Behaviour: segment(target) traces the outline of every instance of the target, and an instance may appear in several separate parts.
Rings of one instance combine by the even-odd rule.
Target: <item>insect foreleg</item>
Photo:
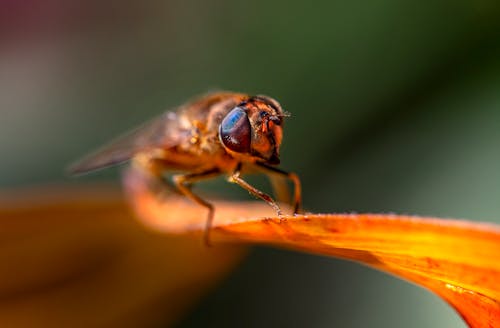
[[[265,201],[276,211],[279,216],[282,216],[282,212],[280,208],[274,200],[268,195],[249,184],[240,177],[241,171],[241,165],[238,166],[231,176],[229,177],[229,181],[237,184],[241,187],[248,191],[248,192],[256,197],[261,199]]]
[[[275,167],[269,166],[265,164],[261,163],[257,163],[256,165],[263,169],[266,173],[270,174],[283,176],[291,180],[294,186],[294,204],[293,202],[294,210],[294,214],[300,213],[301,211],[302,196],[301,187],[301,183],[299,178],[296,174],[291,172],[287,172]]]

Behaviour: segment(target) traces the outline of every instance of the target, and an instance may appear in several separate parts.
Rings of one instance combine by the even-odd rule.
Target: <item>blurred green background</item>
[[[281,167],[298,173],[303,180],[305,209],[316,212],[391,212],[500,222],[500,6],[496,0],[462,1],[379,0],[375,1],[193,1],[35,1],[17,2],[12,0],[1,3],[0,22],[0,184],[1,188],[65,181],[63,170],[69,162],[137,124],[202,92],[219,89],[266,94],[276,98],[292,115],[286,123]],[[447,304],[423,289],[353,263],[260,247],[178,326],[183,327],[215,326],[278,327],[464,327],[462,321]],[[117,169],[84,178],[118,180]],[[208,186],[223,195],[235,189],[221,181]],[[249,199],[244,192],[239,197]]]

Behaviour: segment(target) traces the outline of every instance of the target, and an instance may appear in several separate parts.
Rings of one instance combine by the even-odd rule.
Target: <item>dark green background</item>
[[[297,1],[175,1],[157,2],[50,1],[33,11],[18,10],[21,19],[4,22],[0,52],[0,171],[0,186],[5,187],[61,181],[65,165],[101,143],[150,117],[208,90],[222,89],[267,94],[277,98],[292,115],[286,123],[281,166],[303,177],[305,209],[317,212],[392,212],[500,222],[500,5],[495,0],[467,1],[434,1],[402,0],[301,2]],[[218,326],[280,327],[464,327],[460,319],[442,300],[419,288],[357,264],[301,254],[263,248],[255,251],[247,261],[182,323],[181,327]],[[207,187],[229,195],[235,188],[220,181]],[[117,178],[116,170],[85,179]],[[244,192],[239,197],[249,199]]]

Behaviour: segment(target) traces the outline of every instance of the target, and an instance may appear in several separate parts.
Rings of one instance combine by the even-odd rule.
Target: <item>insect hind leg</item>
[[[144,175],[146,179],[146,184],[149,190],[161,200],[165,199],[172,194],[177,194],[177,195],[181,194],[178,188],[175,187],[168,178],[161,174],[153,174],[145,170]]]
[[[212,225],[214,214],[214,206],[210,203],[199,196],[192,192],[191,187],[192,184],[199,181],[208,179],[219,175],[222,173],[217,169],[211,169],[203,172],[188,174],[179,174],[172,177],[174,183],[179,192],[200,205],[208,209],[208,213],[205,226],[204,235],[204,241],[207,246],[210,246],[210,230]]]

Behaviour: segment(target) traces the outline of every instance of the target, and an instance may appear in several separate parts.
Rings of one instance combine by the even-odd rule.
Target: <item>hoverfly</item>
[[[193,183],[223,174],[228,175],[228,181],[237,184],[253,195],[265,201],[281,216],[282,212],[275,200],[242,179],[242,174],[247,173],[261,172],[269,176],[280,176],[290,179],[294,186],[294,214],[299,212],[301,204],[301,187],[299,177],[295,174],[284,171],[276,167],[280,163],[279,152],[282,139],[283,120],[287,115],[277,101],[267,96],[251,96],[241,93],[217,92],[203,96],[172,111],[166,111],[161,116],[118,138],[70,167],[69,173],[75,175],[85,173],[129,161],[146,173],[154,183],[159,182],[161,186],[166,183],[165,173],[172,171],[180,171],[184,173],[172,175],[173,184],[180,193],[208,209],[204,236],[205,242],[209,245],[209,234],[214,214],[214,206],[190,190]]]

